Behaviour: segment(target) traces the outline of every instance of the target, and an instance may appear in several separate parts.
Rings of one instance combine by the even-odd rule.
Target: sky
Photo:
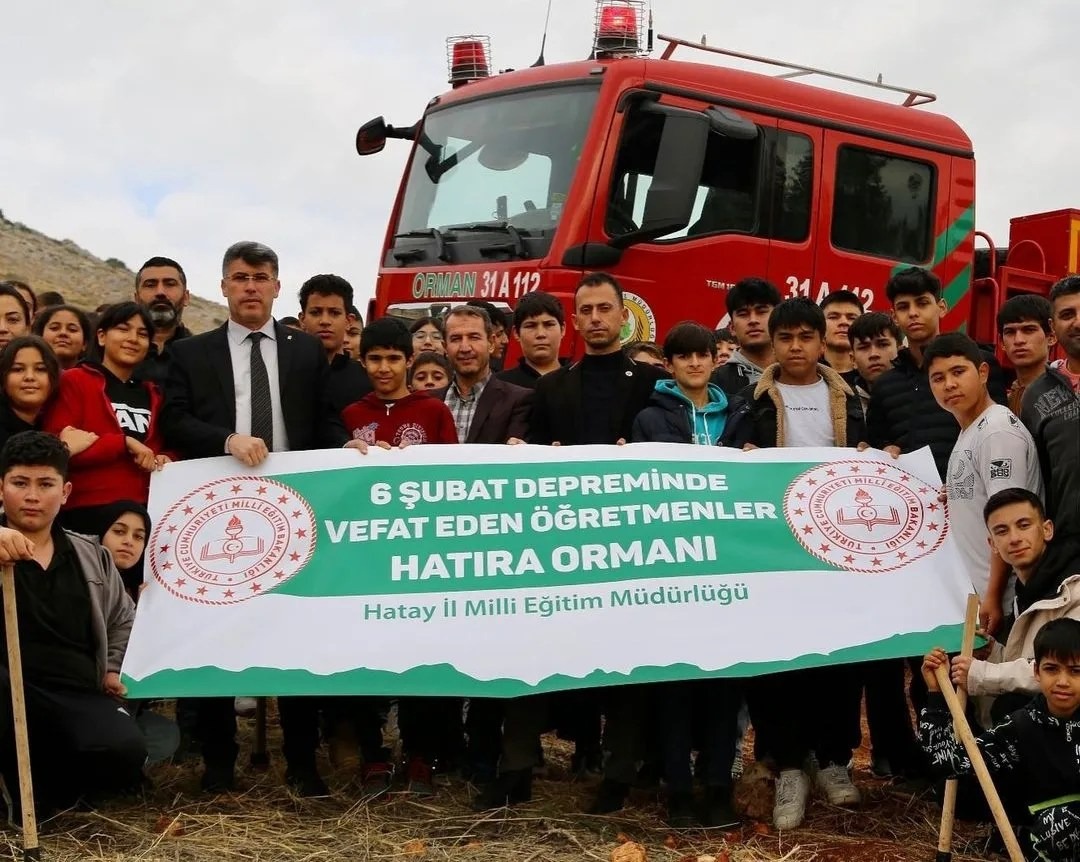
[[[295,314],[297,288],[311,274],[334,271],[352,281],[361,310],[372,293],[388,219],[407,156],[406,142],[390,140],[382,154],[361,159],[353,150],[356,128],[378,114],[394,125],[410,125],[431,98],[447,89],[445,37],[472,32],[491,36],[496,68],[529,66],[538,54],[545,13],[545,0],[467,0],[458,4],[426,0],[315,0],[305,3],[270,0],[37,0],[5,6],[0,42],[6,77],[0,108],[0,207],[6,216],[57,238],[68,238],[102,258],[117,257],[133,268],[152,255],[164,254],[182,262],[194,293],[219,300],[220,258],[226,246],[239,239],[259,239],[279,252],[283,287],[276,314]],[[1075,34],[1080,31],[1080,5],[1068,0],[991,1],[977,4],[916,0],[862,2],[773,0],[753,4],[699,0],[653,0],[656,31],[757,53],[936,92],[939,100],[931,109],[954,118],[973,139],[977,162],[977,226],[1005,245],[1010,217],[1080,205],[1080,160],[1076,156]],[[594,9],[592,0],[553,0],[546,54],[548,63],[584,58],[590,47]]]

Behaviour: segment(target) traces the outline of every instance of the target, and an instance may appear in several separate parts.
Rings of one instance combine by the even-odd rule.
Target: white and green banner
[[[933,646],[958,647],[968,583],[949,535],[934,464],[927,450],[896,461],[879,452],[825,449],[739,451],[669,444],[617,446],[417,446],[362,455],[352,450],[275,454],[254,472],[227,457],[171,464],[153,478],[150,509],[154,525],[147,551],[147,588],[141,599],[122,674],[133,697],[217,695],[422,694],[505,696],[588,686],[725,676],[745,676],[825,664],[921,654]]]

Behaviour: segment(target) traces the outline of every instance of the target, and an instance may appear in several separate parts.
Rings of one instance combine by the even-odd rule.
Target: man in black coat
[[[576,291],[574,325],[585,341],[585,356],[578,362],[545,375],[538,380],[527,442],[546,445],[610,444],[630,441],[634,418],[646,406],[654,391],[656,381],[668,376],[663,370],[630,359],[621,351],[620,332],[629,314],[622,300],[622,289],[614,277],[603,273],[586,275]]]
[[[575,291],[573,324],[585,343],[585,355],[579,362],[544,375],[537,383],[527,442],[548,445],[612,444],[630,442],[635,416],[648,405],[657,381],[668,377],[664,370],[631,360],[621,349],[620,333],[628,318],[620,283],[608,273],[591,273],[582,279]],[[622,807],[636,770],[635,761],[639,753],[644,717],[639,713],[642,704],[640,686],[605,689],[606,708],[605,743],[611,754],[605,769],[605,779],[591,810],[595,813],[609,813]],[[579,763],[594,742],[598,721],[595,691],[565,694],[561,702],[576,726],[567,733],[577,740]],[[569,723],[564,721],[560,729],[567,732]]]
[[[178,262],[166,257],[156,256],[147,260],[137,272],[134,300],[147,309],[154,324],[154,330],[147,356],[136,371],[136,378],[163,384],[167,376],[168,364],[173,344],[192,335],[181,321],[183,310],[190,302],[190,295],[186,281],[186,275]]]
[[[271,452],[336,447],[348,442],[345,428],[325,397],[329,368],[319,340],[276,323],[270,314],[280,289],[277,254],[263,244],[240,241],[226,251],[223,262],[222,292],[228,303],[231,318],[220,328],[172,344],[163,423],[168,444],[186,459],[230,455],[249,467],[259,465]],[[327,791],[315,768],[315,750],[318,743],[317,710],[303,699],[280,698],[288,781],[304,795],[321,795]],[[206,766],[203,787],[214,792],[232,788],[237,753],[235,716],[232,698],[212,698],[199,701],[199,732]]]
[[[940,475],[946,477],[949,458],[960,432],[956,419],[938,404],[929,385],[928,371],[923,362],[924,349],[940,332],[941,321],[947,309],[943,299],[941,282],[931,271],[910,266],[890,278],[886,290],[897,323],[908,341],[908,346],[901,350],[891,369],[878,379],[872,390],[867,415],[869,440],[872,446],[898,454],[913,452],[924,446],[930,447]],[[989,390],[996,403],[1006,404],[1007,388],[1003,372],[993,356],[984,351],[984,357],[990,367]]]

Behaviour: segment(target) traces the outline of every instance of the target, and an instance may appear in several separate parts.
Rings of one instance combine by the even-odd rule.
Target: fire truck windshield
[[[388,252],[386,265],[407,265],[434,262],[437,256],[450,263],[471,262],[501,257],[521,259],[541,258],[546,252],[560,220],[599,91],[596,85],[537,89],[454,104],[427,114],[407,174],[407,181],[393,247]]]

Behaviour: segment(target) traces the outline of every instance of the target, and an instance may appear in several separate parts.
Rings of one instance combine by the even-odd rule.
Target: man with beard
[[[175,260],[156,255],[145,262],[136,275],[135,301],[147,308],[155,328],[147,356],[135,372],[139,378],[163,384],[167,374],[170,347],[176,340],[188,337],[192,333],[180,323],[183,310],[191,300],[183,269]]]
[[[544,445],[616,444],[629,442],[635,418],[649,403],[657,381],[668,376],[663,369],[632,360],[621,348],[620,335],[629,313],[624,304],[623,289],[615,277],[605,272],[587,273],[575,289],[573,325],[585,343],[585,354],[581,361],[546,374],[537,381],[527,442]],[[590,809],[593,814],[607,814],[622,808],[636,774],[644,733],[645,709],[649,692],[644,686],[614,686],[603,690],[605,716],[604,745],[610,755],[604,767],[604,780]],[[590,747],[595,747],[600,725],[597,690],[562,695],[552,705],[565,716],[556,722],[562,731],[578,743],[578,761],[588,757]],[[508,783],[499,792],[509,800],[526,796],[520,783]]]

